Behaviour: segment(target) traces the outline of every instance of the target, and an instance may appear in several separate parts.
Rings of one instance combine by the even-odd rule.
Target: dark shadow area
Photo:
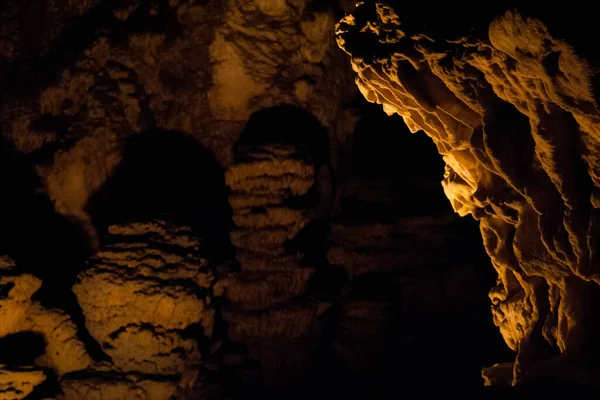
[[[443,178],[444,164],[432,140],[422,132],[410,133],[401,116],[395,114],[391,116],[386,115],[379,104],[369,103],[365,100],[360,106],[360,119],[357,123],[354,136],[354,157],[353,166],[363,177],[392,178],[400,179],[404,178],[434,180],[439,182]]]
[[[0,184],[3,189],[3,194],[0,199],[0,254],[5,254],[13,258],[17,264],[17,272],[33,274],[42,280],[42,288],[32,297],[46,307],[63,309],[70,315],[78,328],[78,334],[92,357],[103,360],[103,353],[97,344],[85,330],[84,317],[71,288],[80,270],[91,253],[87,237],[78,223],[56,213],[52,202],[43,191],[43,184],[27,157],[16,152],[10,143],[0,138]]]
[[[5,299],[7,298],[10,291],[15,285],[13,282],[8,282],[10,283],[0,285],[0,299]]]
[[[0,339],[0,365],[5,365],[10,370],[17,370],[21,367],[27,368],[35,365],[35,360],[46,353],[47,342],[41,333],[30,331],[17,332],[19,333],[9,334]],[[55,371],[49,368],[44,368],[44,373],[46,376],[46,380],[35,388],[25,399],[33,400],[38,399],[53,398],[61,392],[60,386],[58,382],[58,377]]]
[[[39,333],[30,331],[24,331],[19,333],[9,334],[0,339],[0,364],[11,366],[29,366],[34,365],[34,361],[39,357],[45,353],[47,344],[43,335]]]
[[[249,119],[244,130],[241,134],[235,148],[236,153],[242,147],[247,146],[262,145],[270,143],[289,144],[294,145],[316,165],[321,165],[329,160],[329,137],[327,131],[320,123],[315,116],[305,109],[290,105],[280,105],[255,112]]]
[[[177,9],[169,6],[165,1],[155,2],[143,1],[126,21],[122,21],[114,15],[114,10],[123,6],[122,0],[108,0],[98,1],[83,14],[69,19],[58,14],[64,12],[73,14],[73,8],[60,2],[53,7],[44,6],[44,0],[30,0],[25,2],[17,0],[6,0],[0,3],[0,12],[12,8],[18,11],[17,16],[21,34],[15,38],[17,51],[15,59],[0,60],[0,80],[4,81],[3,91],[6,96],[15,99],[29,98],[36,95],[40,88],[56,82],[60,77],[61,71],[74,62],[90,46],[97,40],[102,37],[117,45],[126,41],[131,34],[146,32],[164,34],[168,40],[181,34],[181,28],[177,15]],[[155,4],[159,5],[157,13],[152,11]]]
[[[206,245],[203,255],[214,260],[222,260],[230,254],[231,248],[228,234],[231,228],[231,212],[227,201],[228,191],[225,183],[223,170],[210,151],[201,146],[194,138],[182,132],[174,131],[155,130],[133,136],[124,144],[123,159],[111,176],[98,192],[91,197],[86,207],[101,236],[105,236],[109,225],[135,219],[159,218],[168,214],[170,221],[191,227],[193,231]]]
[[[509,350],[492,321],[488,291],[495,285],[496,274],[484,249],[477,221],[470,217],[458,218],[447,227],[444,221],[453,211],[441,185],[444,169],[444,163],[432,140],[422,132],[411,134],[400,116],[387,116],[379,105],[365,103],[357,105],[361,116],[355,130],[352,159],[342,209],[333,222],[346,226],[359,226],[364,223],[367,230],[374,222],[392,226],[398,221],[409,221],[413,218],[440,216],[440,226],[427,227],[435,237],[437,229],[450,230],[448,239],[428,251],[439,253],[445,261],[437,265],[424,264],[414,268],[406,268],[391,272],[377,271],[353,278],[348,295],[354,301],[381,302],[389,304],[389,319],[381,335],[387,342],[358,369],[352,368],[329,376],[330,381],[317,379],[316,389],[297,397],[334,398],[332,388],[344,388],[334,397],[367,398],[374,392],[386,398],[395,398],[401,393],[420,393],[425,398],[451,393],[478,394],[483,387],[480,369],[496,362],[514,360],[514,353]],[[410,254],[412,243],[418,247],[418,236],[428,232],[405,232],[390,249]],[[334,322],[340,317],[332,317],[328,328],[333,339],[344,330]],[[381,244],[373,243],[373,249],[363,247],[360,251],[377,253]],[[336,365],[331,358],[328,365]]]
[[[411,215],[436,215],[450,211],[450,204],[443,192],[440,184],[444,171],[444,163],[432,140],[422,132],[411,134],[400,115],[387,116],[383,111],[380,105],[369,103],[363,100],[359,104],[361,118],[358,122],[355,129],[352,159],[352,169],[350,173],[354,180],[363,181],[381,182],[381,185],[372,185],[358,189],[346,186],[347,195],[343,204],[343,218],[364,218],[376,221],[389,219],[390,216]],[[376,208],[369,199],[374,197],[378,199]]]
[[[249,119],[234,148],[236,157],[244,157],[245,149],[270,144],[278,144],[293,145],[298,151],[298,156],[315,166],[315,183],[306,195],[292,197],[285,202],[285,206],[294,209],[305,209],[314,210],[316,214],[310,223],[290,241],[286,245],[286,251],[290,253],[301,252],[304,256],[304,261],[311,265],[321,265],[325,260],[328,225],[327,218],[333,199],[333,173],[329,159],[330,145],[329,134],[327,130],[312,113],[303,108],[290,105],[279,105],[255,112]]]

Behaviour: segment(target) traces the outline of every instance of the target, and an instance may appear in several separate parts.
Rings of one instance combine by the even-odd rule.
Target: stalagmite
[[[81,272],[73,289],[84,312],[87,330],[101,345],[105,353],[112,359],[113,367],[108,372],[141,374],[142,383],[150,379],[147,385],[154,385],[153,381],[174,381],[173,385],[177,386],[176,378],[190,370],[198,370],[201,363],[201,355],[197,343],[198,338],[190,337],[183,332],[194,323],[203,327],[204,336],[211,338],[214,321],[214,311],[211,305],[215,276],[207,261],[201,257],[202,245],[192,234],[189,228],[178,226],[162,220],[137,221],[109,226],[110,241],[91,261],[89,267]],[[133,384],[128,379],[117,377],[115,390],[125,390]],[[68,390],[82,395],[79,378],[68,382]],[[89,372],[91,378],[109,386],[113,380]]]
[[[310,353],[310,339],[315,329],[317,302],[298,299],[307,290],[309,280],[315,272],[314,268],[304,266],[300,256],[286,251],[285,245],[305,227],[310,218],[310,209],[305,206],[294,205],[293,201],[306,194],[314,183],[314,167],[294,145],[270,143],[259,146],[239,146],[234,163],[226,175],[226,181],[232,191],[230,201],[233,211],[233,220],[236,227],[231,233],[232,242],[237,250],[237,257],[242,271],[230,274],[228,279],[223,281],[224,294],[234,308],[226,317],[230,325],[228,336],[231,341],[247,344],[249,355],[260,363],[268,375],[283,373],[282,367],[294,367],[305,362]],[[284,349],[297,348],[298,352],[284,360],[276,355]]]

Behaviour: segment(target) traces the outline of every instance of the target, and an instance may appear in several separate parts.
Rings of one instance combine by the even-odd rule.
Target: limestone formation
[[[276,381],[275,376],[284,376],[286,371],[305,364],[310,356],[311,340],[315,331],[317,305],[299,298],[307,291],[310,278],[314,275],[315,269],[302,265],[302,257],[298,254],[290,254],[285,247],[306,225],[310,218],[310,204],[298,202],[314,184],[315,168],[296,146],[266,142],[263,146],[242,145],[238,147],[234,164],[227,172],[226,181],[231,189],[230,204],[233,210],[233,220],[236,227],[231,233],[231,239],[237,251],[237,257],[242,271],[229,274],[228,278],[221,282],[225,296],[233,308],[225,317],[229,325],[228,337],[232,342],[246,344],[250,358],[259,362],[264,369],[268,379]],[[276,354],[291,347],[298,350],[298,357],[290,356],[283,359]]]
[[[476,36],[477,30],[463,32],[420,23],[410,7],[375,1],[363,1],[337,25],[338,43],[351,57],[357,85],[367,100],[382,104],[387,114],[400,114],[412,132],[423,130],[435,143],[446,164],[443,188],[455,211],[462,216],[469,214],[479,220],[486,249],[498,274],[498,284],[490,293],[493,317],[506,342],[517,354],[511,378],[513,383],[548,375],[589,383],[596,379],[587,362],[597,357],[598,320],[594,310],[599,298],[600,278],[596,253],[600,179],[598,159],[600,120],[597,97],[592,86],[593,68],[566,42],[558,38],[538,19],[524,17],[515,10],[496,16],[481,36]],[[503,375],[488,369],[484,372],[490,376]]]
[[[164,375],[182,374],[187,368],[199,368],[200,354],[195,338],[186,337],[182,332],[193,324],[201,324],[207,337],[212,334],[214,311],[211,306],[212,289],[214,276],[206,260],[200,257],[201,247],[188,228],[174,226],[162,220],[152,220],[127,223],[109,226],[110,242],[92,261],[89,268],[82,272],[73,289],[86,317],[86,326],[91,335],[102,345],[103,350],[111,357],[117,371]]]
[[[39,369],[22,367],[23,368],[7,368],[4,366],[0,365],[0,400],[17,400],[25,398],[32,393],[35,388],[46,379],[44,372]]]
[[[64,400],[75,400],[86,399],[103,400],[107,399],[116,400],[136,399],[153,400],[160,400],[171,399],[176,394],[177,388],[177,381],[171,377],[158,377],[146,376],[134,373],[127,374],[112,372],[93,370],[67,376],[62,380],[61,385],[64,394],[63,396]]]
[[[83,344],[78,338],[76,325],[71,321],[69,314],[57,309],[47,309],[37,302],[31,300],[32,295],[41,287],[41,280],[29,274],[18,275],[14,273],[4,275],[4,271],[9,271],[16,264],[7,257],[1,257],[0,262],[0,292],[0,338],[25,332],[30,333],[40,334],[45,342],[45,351],[36,358],[35,364],[41,367],[53,368],[59,376],[69,372],[86,369],[92,361]]]
[[[308,364],[312,358],[319,329],[317,314],[319,304],[315,302],[298,302],[283,304],[276,308],[262,312],[250,311],[235,311],[224,314],[229,324],[228,338],[235,343],[242,343],[247,347],[249,359],[258,361],[261,368],[263,384],[281,384],[294,381],[301,377],[302,371]],[[285,357],[280,356],[285,353]]]
[[[55,0],[32,4],[9,0],[0,4],[0,75],[3,95],[0,104],[1,135],[20,152],[30,155],[58,212],[77,219],[86,226],[93,240],[95,233],[85,206],[88,200],[107,180],[122,159],[124,142],[136,134],[155,129],[177,130],[191,135],[212,152],[226,168],[231,161],[230,147],[237,140],[247,118],[256,111],[281,104],[290,104],[307,108],[336,135],[347,136],[349,122],[342,103],[355,88],[350,84],[351,71],[335,43],[333,31],[335,15],[331,7],[323,7],[315,0],[265,2],[252,0],[113,1],[97,0],[66,2]]]
[[[296,207],[290,204],[291,200],[305,195],[314,184],[314,168],[293,145],[267,144],[263,146],[240,148],[234,165],[227,171],[226,182],[231,189],[230,204],[233,210],[233,219],[236,227],[231,234],[231,239],[237,251],[242,270],[249,272],[257,269],[277,274],[280,265],[285,270],[294,270],[299,264],[300,259],[286,254],[285,244],[294,238],[308,222],[310,209]],[[303,273],[307,280],[310,276]]]

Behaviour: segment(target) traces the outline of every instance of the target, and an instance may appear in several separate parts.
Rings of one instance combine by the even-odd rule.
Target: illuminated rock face
[[[6,369],[0,366],[0,400],[18,400],[26,397],[33,392],[34,388],[45,380],[45,375],[43,371],[30,368]]]
[[[75,324],[70,320],[70,316],[61,310],[53,309],[47,309],[37,302],[31,300],[31,296],[41,287],[41,280],[29,274],[18,275],[11,271],[15,266],[14,262],[5,257],[0,257],[0,322],[0,340],[11,336],[16,337],[21,334],[40,335],[44,345],[40,350],[40,354],[36,354],[35,365],[54,369],[59,376],[87,368],[92,361],[83,344],[78,338]],[[33,343],[24,340],[21,345],[26,346],[37,347],[37,340]],[[29,372],[24,375],[29,376]]]
[[[212,334],[214,311],[210,305],[213,275],[205,260],[199,257],[200,245],[191,235],[188,228],[173,226],[161,220],[110,226],[111,242],[91,261],[92,267],[79,274],[79,280],[73,288],[86,319],[86,326],[91,335],[100,343],[119,371],[166,375],[181,374],[187,369],[197,369],[200,362],[200,355],[195,338],[184,337],[183,331],[192,324],[201,324],[207,337]]]
[[[512,378],[514,384],[528,377],[550,374],[581,381],[590,380],[588,375],[577,373],[590,360],[597,356],[597,317],[593,308],[600,298],[600,272],[597,255],[600,170],[598,166],[600,122],[597,99],[592,91],[590,66],[566,43],[554,37],[542,22],[510,11],[494,19],[483,36],[444,37],[444,33],[421,32],[409,11],[389,7],[380,2],[365,1],[337,24],[338,43],[351,57],[357,85],[367,100],[382,104],[388,114],[399,113],[413,132],[422,130],[433,139],[446,164],[446,171],[442,186],[455,211],[478,219],[486,249],[498,274],[498,284],[490,292],[493,318],[509,347],[517,352]],[[484,372],[493,380],[496,375],[493,368]]]

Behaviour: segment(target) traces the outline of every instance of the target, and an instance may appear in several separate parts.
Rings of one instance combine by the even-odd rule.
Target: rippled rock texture
[[[194,324],[201,324],[207,337],[211,337],[214,320],[214,311],[210,305],[214,276],[206,261],[200,258],[201,250],[199,242],[192,238],[188,228],[174,226],[160,220],[109,226],[110,242],[91,262],[91,266],[80,274],[73,290],[86,318],[86,328],[112,360],[117,371],[159,375],[181,374],[187,369],[198,369],[201,357],[195,337],[186,337],[184,330]]]
[[[459,20],[462,9],[448,5],[432,11],[374,1],[364,1],[337,25],[338,43],[351,57],[357,85],[367,100],[381,104],[388,114],[399,113],[413,133],[422,129],[435,143],[446,164],[443,188],[455,211],[461,215],[471,215],[478,220],[486,249],[498,274],[497,286],[490,291],[493,318],[509,347],[518,353],[508,380],[516,383],[528,378],[547,375],[587,382],[596,381],[591,362],[598,353],[598,319],[594,311],[599,299],[600,279],[597,255],[600,172],[598,161],[600,140],[600,115],[592,81],[594,71],[572,46],[552,33],[541,21],[510,10],[484,22],[475,18],[468,22],[478,29],[459,31],[465,24],[446,29],[435,23],[453,16]],[[489,379],[496,380],[506,369],[506,365],[484,370]]]
[[[225,315],[229,325],[228,338],[235,343],[242,343],[248,347],[249,357],[259,362],[267,380],[274,382],[291,377],[290,372],[305,366],[310,358],[315,334],[318,303],[305,299],[295,300],[307,291],[309,281],[316,270],[303,264],[302,256],[289,251],[285,248],[310,221],[313,204],[306,200],[306,194],[315,184],[315,167],[297,147],[291,144],[266,143],[262,145],[241,145],[237,147],[234,164],[227,172],[226,181],[232,192],[229,201],[232,208],[235,228],[231,233],[241,271],[231,273],[223,283],[226,298],[233,308]],[[285,352],[286,357],[278,357]]]
[[[176,130],[187,133],[212,152],[225,167],[231,162],[231,149],[249,117],[256,111],[281,104],[289,104],[308,109],[334,134],[347,135],[348,116],[341,102],[352,90],[351,71],[335,42],[333,31],[336,18],[334,8],[320,5],[318,1],[300,0],[291,2],[247,0],[95,1],[67,2],[55,0],[47,2],[4,1],[0,6],[0,77],[3,83],[0,106],[2,135],[18,152],[30,155],[58,212],[75,218],[86,225],[93,241],[96,232],[85,207],[91,196],[101,188],[122,159],[124,141],[138,133],[156,129]]]
[[[25,398],[33,392],[34,388],[45,380],[45,375],[43,371],[31,368],[6,369],[0,366],[0,399],[5,400],[16,400]]]
[[[38,302],[31,299],[32,295],[40,288],[42,282],[32,275],[19,273],[14,262],[6,257],[0,257],[0,322],[0,339],[1,343],[0,356],[0,362],[21,365],[28,362],[39,367],[52,368],[60,376],[70,372],[87,368],[92,361],[83,344],[78,337],[75,324],[70,320],[70,316],[62,310],[45,308]],[[29,372],[24,375],[29,377]]]

